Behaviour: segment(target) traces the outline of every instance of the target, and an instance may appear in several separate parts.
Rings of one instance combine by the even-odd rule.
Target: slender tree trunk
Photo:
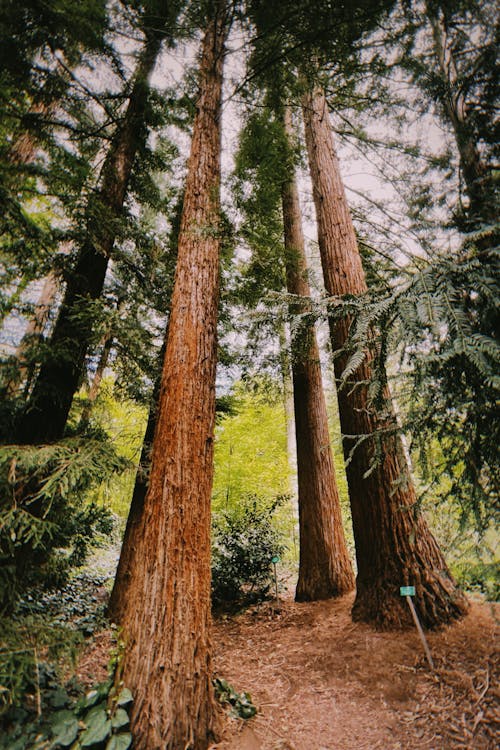
[[[373,356],[367,349],[363,364],[350,376],[346,385],[337,391],[358,564],[357,593],[352,617],[386,628],[408,626],[412,622],[406,603],[399,593],[400,585],[416,586],[415,602],[425,626],[435,626],[460,616],[467,610],[467,602],[455,585],[437,544],[416,504],[415,491],[402,447],[388,389],[385,393],[385,411],[375,414],[369,402],[367,384],[371,381]],[[316,89],[304,96],[303,105],[308,153],[318,225],[318,236],[326,290],[331,296],[362,295],[366,292],[365,277],[334,147],[327,104],[323,92]],[[340,382],[348,357],[342,351],[349,335],[350,319],[329,320],[336,378]]]
[[[141,523],[145,500],[148,487],[151,464],[151,455],[156,427],[161,385],[161,367],[165,356],[166,338],[159,356],[159,374],[155,381],[148,418],[129,511],[126,525],[117,569],[108,607],[108,615],[113,622],[121,623],[124,618],[129,594],[128,590],[132,577],[135,555],[141,544]]]
[[[216,705],[213,697],[210,634],[210,502],[213,474],[213,439],[215,416],[216,331],[219,290],[219,262],[220,124],[223,58],[228,24],[222,2],[216,3],[203,40],[200,70],[200,91],[195,118],[178,246],[178,259],[173,293],[157,423],[153,446],[151,472],[141,523],[140,548],[136,551],[123,626],[126,643],[123,678],[133,691],[132,727],[137,750],[205,750],[216,731]]]
[[[291,363],[288,348],[288,332],[284,325],[280,324],[278,334],[279,338],[280,356],[280,367],[282,376],[283,390],[283,399],[286,427],[288,464],[291,476],[291,485],[293,496],[292,500],[294,512],[298,515],[298,505],[297,462],[295,432],[295,424],[293,400],[293,385],[291,371]]]
[[[296,432],[300,540],[300,556],[299,575],[295,597],[297,601],[312,601],[342,595],[354,588],[354,576],[345,539],[328,426],[327,411],[323,387],[319,351],[313,324],[305,322],[300,333],[292,343],[292,372]],[[286,264],[287,291],[300,299],[290,304],[291,315],[305,314],[310,310],[310,296],[300,203],[294,174],[282,186],[282,195]],[[294,138],[288,109],[285,115],[285,125],[289,139]]]
[[[438,2],[426,2],[426,12],[432,31],[435,55],[443,83],[444,92],[439,98],[444,114],[452,126],[459,155],[461,169],[470,201],[470,215],[473,223],[481,219],[497,223],[497,207],[491,199],[491,187],[487,168],[483,161],[469,121],[469,115],[454,57],[452,45],[448,36],[445,13]]]
[[[30,362],[29,351],[35,340],[41,337],[47,324],[51,312],[55,306],[57,295],[60,289],[61,283],[60,277],[56,272],[52,271],[45,277],[40,295],[34,309],[33,317],[29,320],[22,339],[17,348],[14,356],[17,364],[16,372],[7,384],[6,392],[9,399],[15,396],[23,382],[24,399],[28,397],[33,381],[35,368],[34,364]],[[72,243],[64,242],[59,246],[59,256],[68,255]]]
[[[148,38],[139,61],[128,106],[122,122],[115,135],[101,172],[101,189],[88,203],[86,237],[78,253],[75,267],[68,281],[58,317],[51,338],[51,358],[42,364],[28,404],[19,425],[17,438],[20,443],[37,443],[59,439],[63,434],[73,397],[79,385],[87,352],[92,339],[92,324],[89,319],[88,304],[101,296],[107,269],[136,153],[146,136],[144,117],[148,95],[148,78],[155,64],[161,43],[157,35]]]
[[[29,364],[26,358],[27,351],[35,338],[40,336],[43,332],[60,287],[60,281],[58,275],[54,272],[50,272],[45,278],[32,318],[28,323],[22,339],[14,355],[17,362],[17,370],[14,376],[6,383],[5,392],[8,398],[16,397],[20,384],[25,381],[24,393],[28,393],[33,369]],[[27,166],[34,162],[37,149],[37,141],[33,132],[25,131],[16,137],[8,153],[8,160],[14,166]],[[59,102],[54,100],[49,102],[39,102],[33,105],[30,111],[30,115],[48,115],[57,108]],[[61,247],[61,252],[66,255],[69,251],[69,243],[64,243]]]
[[[38,146],[36,132],[36,126],[31,125],[31,129],[21,131],[14,139],[7,155],[8,160],[11,164],[19,166],[25,166],[34,162]],[[49,116],[54,113],[59,105],[59,99],[54,99],[52,94],[50,100],[46,100],[33,103],[29,110],[30,119],[34,120],[39,116]]]
[[[86,401],[83,407],[80,419],[79,428],[82,431],[88,427],[93,408],[98,395],[105,370],[108,364],[110,355],[113,347],[114,340],[112,331],[111,330],[106,333],[101,342],[101,352],[97,366],[88,392]]]
[[[15,397],[22,383],[26,383],[25,392],[29,392],[30,372],[31,368],[27,357],[28,351],[35,338],[42,335],[59,288],[59,280],[55,273],[50,273],[45,279],[41,292],[35,307],[32,319],[29,321],[22,339],[18,346],[14,355],[17,365],[15,374],[6,385],[6,395],[10,398]]]

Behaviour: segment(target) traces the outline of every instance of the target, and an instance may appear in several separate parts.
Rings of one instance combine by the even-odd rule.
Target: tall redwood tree
[[[373,355],[367,350],[362,364],[349,376],[346,384],[338,390],[339,410],[346,463],[358,568],[356,598],[353,609],[353,619],[371,622],[380,627],[402,627],[411,622],[406,603],[399,593],[400,585],[416,586],[416,604],[425,626],[434,626],[460,616],[467,610],[467,602],[453,581],[440,550],[416,504],[416,495],[391,402],[389,390],[385,387],[385,408],[376,413],[369,402],[367,384],[371,381]],[[328,294],[341,298],[347,295],[361,296],[368,290],[334,146],[327,103],[322,90],[316,87],[304,94],[303,107],[307,147],[318,226],[318,235],[325,285]],[[349,337],[350,319],[329,319],[336,378],[340,384],[349,356],[341,352]],[[380,452],[374,463],[375,451]]]
[[[295,597],[297,601],[310,601],[338,596],[354,589],[354,576],[343,529],[341,511],[329,434],[327,412],[322,380],[320,357],[313,323],[304,323],[298,336],[292,345],[292,378],[296,436],[300,546],[299,574]],[[290,303],[291,314],[303,314],[309,311],[310,288],[308,280],[301,212],[296,178],[292,170],[282,186],[282,199],[286,264],[287,291],[297,300]],[[285,128],[289,141],[294,137],[288,108],[285,113]]]
[[[223,2],[210,3],[211,14],[203,42],[200,67],[200,89],[196,110],[178,247],[178,257],[152,457],[151,474],[141,522],[140,548],[136,551],[123,625],[126,646],[123,677],[134,693],[132,725],[137,750],[181,750],[206,750],[216,728],[216,710],[213,696],[210,639],[210,505],[213,470],[213,438],[215,414],[216,335],[219,288],[219,261],[220,123],[223,61],[229,20]]]

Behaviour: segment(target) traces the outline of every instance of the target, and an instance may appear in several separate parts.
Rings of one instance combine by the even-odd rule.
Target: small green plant
[[[0,628],[0,722],[10,713],[20,711],[41,711],[44,703],[49,707],[55,707],[53,700],[60,685],[59,675],[70,664],[74,665],[79,647],[83,639],[80,633],[66,625],[48,621],[43,615],[27,615],[13,620],[4,619]]]
[[[56,750],[69,747],[73,750],[126,750],[131,746],[132,736],[129,730],[130,721],[128,711],[133,699],[130,690],[121,684],[116,688],[112,676],[108,680],[98,685],[76,701],[69,691],[71,686],[63,687],[54,679],[48,682],[41,682],[39,686],[39,697],[35,706],[15,707],[4,716],[0,725],[3,730],[0,740],[0,750]]]
[[[250,694],[246,692],[238,693],[226,680],[216,677],[213,682],[216,698],[221,704],[231,706],[231,715],[237,718],[249,719],[257,713],[257,709],[253,703]]]
[[[54,695],[60,694],[62,680],[75,666],[78,654],[85,638],[106,625],[105,610],[105,576],[82,572],[70,580],[62,589],[47,591],[42,587],[31,588],[18,603],[12,617],[2,619],[0,623],[0,722],[4,715],[14,710],[31,710],[36,705],[44,711],[62,707],[54,703]]]
[[[285,548],[282,539],[282,535],[273,524],[273,516],[276,508],[284,502],[285,497],[279,497],[270,505],[263,505],[256,496],[252,496],[244,507],[219,514],[215,517],[212,554],[212,595],[215,606],[227,605],[236,606],[246,605],[260,600],[266,597],[273,582],[271,562],[273,556],[282,554]]]
[[[71,702],[69,695],[59,687],[59,710],[42,714],[35,719],[27,713],[20,710],[13,712],[10,725],[4,738],[0,742],[0,750],[53,750],[70,747],[74,750],[83,750],[88,747],[94,750],[127,750],[132,742],[132,736],[129,730],[130,719],[128,713],[128,708],[132,702],[132,695],[128,688],[122,687],[116,690],[111,679],[89,692],[75,703]]]

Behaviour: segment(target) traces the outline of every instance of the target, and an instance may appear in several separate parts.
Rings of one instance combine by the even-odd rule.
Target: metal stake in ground
[[[278,584],[277,573],[277,564],[280,560],[280,557],[276,555],[277,556],[273,556],[271,562],[273,563],[274,569],[275,589],[275,593],[276,603],[279,604]]]
[[[400,594],[405,597],[409,607],[420,638],[423,645],[427,660],[433,672],[435,669],[431,653],[426,638],[411,597],[415,595],[415,586],[402,586],[400,589]]]

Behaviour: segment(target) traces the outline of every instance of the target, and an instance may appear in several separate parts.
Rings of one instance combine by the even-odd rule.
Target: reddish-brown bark
[[[313,323],[305,323],[292,345],[292,371],[297,457],[298,495],[300,539],[300,555],[299,574],[295,597],[297,601],[312,601],[340,595],[354,589],[354,576],[345,539],[328,426],[327,412],[323,387],[319,352]],[[298,299],[290,305],[292,315],[304,314],[310,310],[310,295],[299,196],[295,177],[293,173],[282,186],[282,199],[286,263],[287,291]],[[285,115],[285,124],[289,139],[293,136],[288,110]]]
[[[161,372],[159,372],[153,390],[147,424],[146,428],[130,506],[115,578],[108,605],[108,615],[113,622],[121,623],[125,614],[128,598],[128,588],[131,582],[135,556],[141,544],[141,522],[145,499],[148,487],[152,448],[155,434],[161,385]],[[163,363],[165,352],[165,342],[159,355],[159,371]]]
[[[112,331],[108,331],[101,341],[101,351],[97,366],[87,395],[87,399],[82,409],[80,420],[79,429],[82,430],[88,426],[90,419],[93,407],[99,393],[104,373],[108,364],[114,341]]]
[[[386,628],[412,625],[405,600],[399,596],[399,586],[416,585],[415,602],[424,625],[434,626],[460,616],[467,610],[466,599],[456,587],[437,544],[416,504],[415,490],[399,434],[389,392],[386,387],[384,414],[374,412],[368,401],[367,384],[372,376],[372,354],[367,350],[363,364],[350,376],[346,385],[337,391],[358,565],[357,594],[353,609],[353,617]],[[323,92],[317,88],[304,96],[303,107],[308,153],[318,225],[318,235],[325,285],[330,296],[364,295],[367,286],[334,146],[327,104]],[[350,321],[345,318],[339,321],[330,319],[330,331],[333,351],[337,353],[342,350],[348,338]],[[347,361],[346,355],[342,354],[334,359],[336,377],[339,383]],[[372,467],[372,460],[377,444],[380,448],[380,460]],[[364,435],[364,441],[351,451]]]
[[[193,131],[178,247],[178,255],[149,483],[141,523],[140,548],[136,550],[123,626],[126,643],[123,678],[133,691],[132,727],[137,750],[205,750],[216,729],[216,708],[213,694],[210,637],[210,502],[213,472],[213,437],[215,413],[216,332],[219,289],[219,242],[220,120],[223,60],[228,21],[220,9],[209,22],[202,46],[199,95]]]

